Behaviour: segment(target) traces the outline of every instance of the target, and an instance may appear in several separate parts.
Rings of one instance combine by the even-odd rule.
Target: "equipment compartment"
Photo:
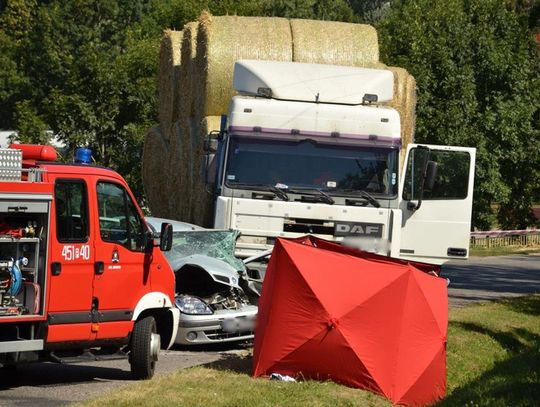
[[[30,205],[20,202],[15,205],[10,201],[9,209],[16,207],[23,211],[27,210],[30,206],[44,213],[31,213],[8,210],[8,212],[0,212],[0,318],[5,317],[34,316],[43,315],[43,310],[46,268],[46,243],[48,216],[48,202],[34,202]],[[7,209],[5,201],[0,203],[0,209]]]

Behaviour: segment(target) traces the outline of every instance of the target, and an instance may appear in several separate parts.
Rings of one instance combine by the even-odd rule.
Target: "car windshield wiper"
[[[293,188],[289,188],[288,191],[294,193],[305,193],[312,194],[316,193],[320,199],[321,202],[326,203],[332,205],[335,203],[335,200],[329,195],[322,190],[317,188],[311,188],[295,187]]]
[[[266,191],[274,193],[276,197],[284,201],[289,201],[289,197],[285,191],[272,185],[262,184],[238,183],[239,182],[234,183],[228,182],[232,188],[247,189],[253,189]]]

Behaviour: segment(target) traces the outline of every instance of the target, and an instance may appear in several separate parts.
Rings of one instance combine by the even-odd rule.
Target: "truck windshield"
[[[399,148],[358,145],[336,145],[321,143],[308,139],[296,141],[269,139],[261,139],[231,135],[225,177],[226,185],[230,188],[241,185],[245,186],[250,184],[276,186],[283,189],[297,187],[319,189],[333,195],[354,195],[361,190],[380,197],[397,195],[397,165]]]

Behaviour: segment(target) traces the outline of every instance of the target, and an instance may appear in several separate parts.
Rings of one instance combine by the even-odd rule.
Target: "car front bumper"
[[[254,328],[255,320],[257,315],[258,307],[254,305],[248,305],[238,310],[220,310],[211,315],[189,315],[181,313],[180,318],[178,332],[176,338],[175,343],[181,345],[205,344],[249,340],[254,338]]]

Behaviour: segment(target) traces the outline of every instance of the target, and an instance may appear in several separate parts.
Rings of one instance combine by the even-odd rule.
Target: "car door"
[[[150,288],[149,274],[150,254],[146,254],[144,250],[144,235],[146,231],[146,226],[125,186],[116,181],[97,179],[95,193],[97,216],[99,222],[95,247],[96,271],[94,279],[94,300],[97,304],[99,312],[99,328],[97,332],[97,339],[126,337],[131,329],[133,312],[137,302]]]
[[[91,314],[94,272],[94,255],[92,242],[94,234],[90,221],[91,208],[88,196],[88,185],[85,179],[75,178],[53,178],[55,186],[54,191],[54,202],[52,210],[50,236],[51,240],[48,315],[48,327],[47,342],[53,342],[89,340],[91,335]]]
[[[400,208],[402,212],[402,222],[399,257],[412,260],[436,264],[441,264],[450,259],[459,258],[464,259],[468,258],[473,196],[475,159],[476,150],[474,148],[412,144],[408,146],[407,157],[404,167],[405,173],[400,182]],[[437,167],[433,188],[422,190],[423,179],[425,175],[428,161],[435,162]]]

